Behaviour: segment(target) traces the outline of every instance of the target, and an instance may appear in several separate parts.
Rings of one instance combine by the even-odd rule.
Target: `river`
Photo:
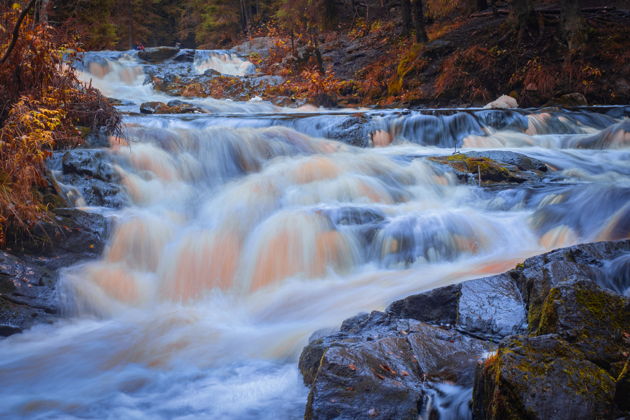
[[[301,419],[308,392],[297,369],[297,357],[312,333],[337,327],[341,321],[360,312],[382,309],[394,299],[424,290],[506,270],[529,256],[576,243],[627,237],[630,226],[630,134],[627,108],[605,108],[600,112],[550,109],[505,111],[477,110],[288,109],[257,100],[244,103],[212,99],[184,99],[207,110],[210,114],[178,115],[142,115],[137,112],[140,102],[175,99],[153,90],[135,53],[102,52],[89,54],[80,76],[123,104],[126,138],[113,138],[111,150],[131,204],[119,210],[91,208],[110,217],[115,227],[103,258],[64,269],[59,282],[59,299],[66,317],[52,325],[42,325],[0,341],[0,417],[150,419]],[[546,171],[538,181],[481,187],[475,177],[464,183],[449,167],[430,160],[427,156],[450,156],[456,148],[465,152],[494,150],[516,152],[546,163]],[[245,61],[223,52],[214,52],[191,64],[200,72],[211,69],[230,74],[247,74],[253,70]]]

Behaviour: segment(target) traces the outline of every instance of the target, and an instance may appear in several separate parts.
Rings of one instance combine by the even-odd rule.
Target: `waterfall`
[[[112,235],[101,258],[63,269],[57,291],[66,317],[51,325],[43,325],[0,341],[0,416],[51,418],[302,418],[307,393],[295,365],[300,351],[315,330],[337,327],[342,320],[361,311],[381,310],[392,301],[412,293],[504,271],[529,256],[575,243],[628,237],[628,203],[630,199],[630,160],[628,119],[593,113],[556,110],[325,110],[309,111],[280,108],[264,102],[239,102],[211,99],[185,99],[214,112],[206,115],[145,116],[133,114],[141,101],[174,99],[154,91],[136,54],[130,53],[88,53],[80,69],[82,78],[123,103],[121,109],[133,112],[125,117],[125,140],[112,138],[109,153],[116,157],[116,169],[132,204],[112,213]],[[481,188],[476,178],[466,181],[454,169],[432,158],[450,158],[455,147],[465,152],[492,153],[499,159],[528,159],[543,166],[528,171],[539,180]],[[192,66],[199,74],[210,68],[226,74],[248,74],[252,69],[246,61],[223,52],[197,53]],[[432,398],[444,418],[458,418],[470,397],[470,391],[436,384]]]

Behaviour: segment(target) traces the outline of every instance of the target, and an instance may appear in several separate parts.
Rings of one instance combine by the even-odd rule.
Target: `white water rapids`
[[[626,120],[594,114],[544,111],[511,115],[522,127],[493,125],[479,116],[464,112],[445,116],[421,112],[365,111],[366,140],[388,146],[360,148],[329,139],[357,110],[301,113],[260,102],[241,103],[214,99],[186,99],[214,113],[194,116],[126,116],[126,139],[112,138],[112,150],[132,206],[110,213],[115,228],[102,259],[67,268],[60,277],[59,296],[67,316],[52,325],[42,325],[0,341],[0,417],[131,419],[296,419],[302,417],[307,394],[295,362],[311,333],[324,328],[336,328],[346,317],[384,307],[397,298],[428,289],[507,270],[528,256],[575,243],[627,237],[630,209],[630,137]],[[424,157],[451,154],[454,141],[466,150],[512,150],[546,162],[549,169],[545,182],[486,189],[459,181],[450,170]],[[146,81],[143,68],[134,57],[100,54],[101,63],[92,65],[82,74],[107,95],[124,101],[132,112],[142,101],[167,101],[174,98],[156,93]]]

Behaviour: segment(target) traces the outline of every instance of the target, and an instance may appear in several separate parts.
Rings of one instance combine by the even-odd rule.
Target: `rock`
[[[147,48],[144,50],[138,52],[138,57],[143,60],[152,63],[159,63],[171,58],[175,56],[181,49],[174,47],[160,46],[162,47],[157,47]]]
[[[556,335],[545,335],[536,337],[515,336],[502,342],[496,355],[489,357],[478,370],[473,398],[473,414],[475,418],[492,419],[598,419],[611,418],[613,413],[612,407],[615,394],[615,382],[609,374],[597,365],[585,359],[581,353]]]
[[[257,54],[262,57],[267,57],[271,49],[275,46],[279,39],[275,37],[257,37],[236,46],[231,50],[237,53],[243,55]]]
[[[608,367],[612,363],[626,359],[624,355],[630,348],[624,339],[623,332],[630,332],[630,299],[615,294],[602,289],[590,279],[576,275],[566,279],[562,284],[550,289],[541,310],[538,326],[531,326],[537,335],[550,334],[556,334],[571,343],[572,347],[582,352],[587,359],[599,365]]]
[[[423,51],[423,55],[427,57],[434,58],[442,57],[447,55],[451,53],[455,48],[452,42],[445,40],[438,39],[424,45]]]
[[[483,185],[489,185],[497,183],[521,183],[526,181],[529,176],[522,176],[516,166],[499,162],[484,156],[483,153],[469,153],[458,153],[447,156],[439,156],[429,157],[429,160],[442,164],[447,165],[454,169],[457,176],[461,179],[471,183],[480,183]]]
[[[537,334],[544,303],[551,289],[559,286],[577,276],[581,278],[587,278],[591,281],[604,287],[610,280],[604,261],[613,260],[627,253],[630,248],[630,241],[625,241],[592,243],[556,250],[543,255],[530,258],[509,273],[519,287],[528,309],[528,318],[529,332]]]
[[[461,296],[461,285],[452,285],[446,287],[438,288],[424,293],[411,296],[394,302],[387,308],[387,312],[397,317],[414,319],[420,321],[446,325],[455,325],[457,321],[457,317],[458,313],[457,309],[459,300]]]
[[[62,169],[65,174],[72,174],[88,176],[94,178],[107,182],[119,182],[120,178],[119,174],[113,168],[111,159],[106,151],[102,150],[86,149],[76,149],[64,153],[62,159]]]
[[[338,101],[337,103],[337,98],[325,93],[321,93],[314,96],[311,100],[314,105],[320,107],[329,108],[333,108],[337,107]]]
[[[389,314],[375,312],[344,321],[339,333],[314,340],[304,349],[300,358],[299,366],[307,385],[311,386],[305,415],[307,419],[351,418],[402,419],[417,419],[419,415],[429,414],[431,409],[426,396],[426,384],[430,381],[450,381],[462,385],[470,385],[475,364],[481,355],[492,348],[491,344],[464,335],[454,330],[443,329],[416,321],[399,319]]]
[[[555,419],[608,418],[628,411],[627,393],[630,388],[627,359],[630,348],[630,300],[605,289],[624,290],[629,286],[630,240],[579,245],[531,258],[506,273],[436,289],[394,302],[383,312],[358,315],[343,322],[339,332],[315,336],[301,354],[299,367],[310,390],[305,419],[353,418],[439,418],[431,402],[442,383],[447,383],[466,388],[474,383],[473,408],[475,418],[501,419],[508,418]],[[461,404],[454,410],[460,418],[468,416],[468,394],[464,392],[446,399]],[[497,353],[480,362],[495,347],[492,340],[502,340]]]
[[[497,340],[512,334],[523,333],[526,329],[526,314],[525,303],[516,284],[507,273],[495,276],[467,281],[460,284],[436,289],[420,294],[411,296],[393,303],[387,308],[387,312],[397,317],[414,319],[434,324],[452,326],[459,330],[478,337]]]
[[[68,203],[75,206],[99,206],[115,208],[122,207],[128,200],[126,193],[120,184],[121,179],[114,166],[113,157],[106,150],[98,149],[77,149],[64,152],[54,152],[52,157],[47,161],[47,165],[51,170],[61,194]]]
[[[518,108],[518,103],[515,99],[510,96],[506,95],[502,95],[497,99],[495,101],[491,102],[484,106],[484,108],[489,109],[501,109]]]
[[[140,112],[144,114],[151,114],[160,113],[159,111],[167,109],[168,107],[165,103],[161,102],[145,102],[140,105]]]
[[[575,107],[578,106],[588,106],[588,102],[586,98],[582,93],[574,92],[575,93],[564,94],[559,97],[551,99],[545,106]]]
[[[195,50],[181,50],[173,59],[173,61],[178,62],[190,62],[190,63],[194,62],[195,54]]]
[[[205,113],[206,111],[199,107],[179,100],[174,100],[166,104],[162,102],[147,102],[140,105],[140,112],[146,114],[173,114],[196,113]]]
[[[102,253],[109,230],[108,224],[102,216],[73,209],[57,209],[55,213],[55,223],[40,223],[33,228],[30,236],[18,239],[8,235],[9,242],[7,251],[0,251],[0,336],[15,334],[38,323],[45,322],[52,322],[58,315],[56,288],[57,270],[90,259],[96,258]]]

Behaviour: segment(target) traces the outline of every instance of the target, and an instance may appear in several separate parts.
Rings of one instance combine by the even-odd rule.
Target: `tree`
[[[520,44],[522,40],[529,21],[533,11],[532,0],[513,0],[512,3],[511,18],[517,30],[517,42]]]
[[[402,32],[403,36],[408,36],[411,31],[411,4],[410,0],[401,0],[402,27]]]
[[[416,35],[416,42],[420,43],[427,42],[428,38],[425,27],[425,21],[424,10],[422,0],[411,0],[412,8],[413,13],[412,13]]]
[[[580,49],[585,40],[585,33],[583,29],[584,23],[580,12],[581,0],[562,0],[561,5],[561,34],[562,38],[567,44],[570,54]]]

